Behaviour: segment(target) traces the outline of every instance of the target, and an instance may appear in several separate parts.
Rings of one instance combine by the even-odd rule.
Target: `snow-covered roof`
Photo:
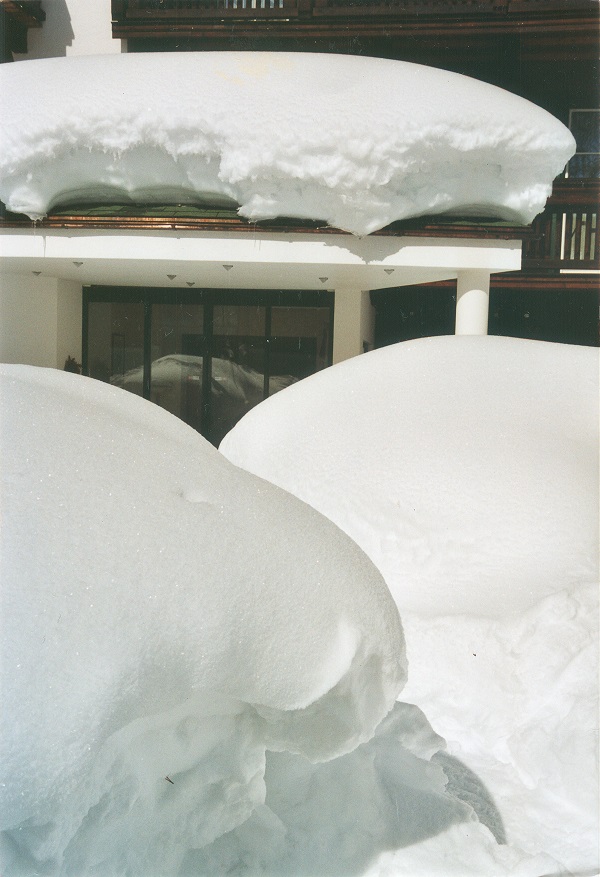
[[[399,61],[360,57],[297,53],[256,53],[209,52],[57,58],[3,65],[0,71],[0,91],[3,96],[3,125],[0,134],[0,196],[10,210],[38,218],[58,203],[128,200],[149,203],[183,202],[238,205],[241,216],[254,220],[285,216],[320,220],[358,234],[366,234],[397,220],[420,215],[454,212],[498,217],[528,224],[543,208],[553,183],[576,147],[568,130],[547,112],[503,90],[457,74]]]

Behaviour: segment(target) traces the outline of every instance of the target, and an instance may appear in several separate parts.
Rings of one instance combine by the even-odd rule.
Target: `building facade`
[[[40,223],[4,211],[1,231],[0,360],[61,368],[70,356],[89,374],[150,398],[177,414],[215,443],[251,405],[293,380],[376,346],[425,335],[487,332],[579,344],[598,344],[598,203],[600,159],[598,140],[598,4],[587,0],[497,0],[493,2],[399,0],[383,4],[345,0],[121,0],[29,2],[3,1],[3,60],[20,64],[34,58],[97,54],[206,50],[333,52],[415,61],[479,78],[527,98],[569,125],[577,140],[578,152],[556,184],[545,211],[526,229],[492,221],[430,218],[400,223],[348,245],[349,236],[318,223],[282,221],[252,224],[229,212],[168,205],[157,207],[92,206],[55,209]]]

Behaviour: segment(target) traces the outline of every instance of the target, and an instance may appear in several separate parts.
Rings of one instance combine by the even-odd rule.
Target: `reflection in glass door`
[[[202,305],[184,303],[157,303],[151,305],[151,340],[150,399],[183,420],[199,432],[203,431],[203,413],[202,396],[205,343],[203,331],[204,325],[204,309]]]
[[[294,380],[301,379],[320,370],[330,364],[329,338],[330,322],[330,313],[328,307],[272,307],[271,312],[271,322],[269,336],[269,359],[270,371],[269,396],[287,385],[287,377],[292,376]]]
[[[88,322],[94,329],[88,335],[87,358],[89,375],[94,378],[112,383],[138,395],[144,395],[143,380],[144,346],[144,301],[128,302],[90,301],[88,308]]]
[[[83,361],[84,373],[149,399],[186,422],[216,445],[244,414],[269,395],[331,363],[332,293],[299,291],[179,290],[91,287],[84,294],[84,328]]]
[[[212,332],[211,391],[211,427],[207,437],[217,446],[225,435],[242,416],[265,397],[265,345],[266,307],[230,304],[213,306]]]

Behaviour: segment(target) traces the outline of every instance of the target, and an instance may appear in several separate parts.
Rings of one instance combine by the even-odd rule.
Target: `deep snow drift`
[[[409,681],[402,696],[421,706],[435,729],[447,739],[450,755],[464,761],[487,785],[499,809],[508,839],[531,851],[544,849],[578,872],[598,868],[597,676],[598,656],[598,352],[593,349],[498,337],[439,337],[406,342],[357,357],[296,384],[251,411],[226,437],[219,449],[234,462],[292,492],[326,514],[357,541],[384,574],[402,614],[409,661]]]
[[[255,220],[284,216],[314,219],[361,235],[410,216],[458,211],[528,223],[543,209],[552,183],[576,149],[571,133],[546,111],[499,88],[457,74],[404,62],[361,57],[295,53],[200,53],[136,54],[48,59],[3,65],[0,72],[3,123],[0,133],[0,196],[9,209],[39,219],[54,205],[67,202],[218,203],[240,207],[240,215]]]
[[[88,378],[24,366],[2,366],[2,623],[1,827],[6,847],[3,874],[39,873],[164,875],[177,872],[186,854],[241,824],[264,799],[264,749],[295,751],[317,762],[349,751],[368,738],[391,707],[405,679],[404,645],[397,610],[377,570],[347,536],[307,505],[235,467],[193,431],[159,407]]]
[[[326,519],[288,494],[234,467],[198,435],[162,409],[121,390],[80,376],[22,366],[3,366],[2,371],[2,690],[2,873],[7,877],[43,875],[155,877],[229,874],[307,877],[364,875],[421,877],[538,877],[559,871],[557,860],[503,844],[502,817],[480,780],[443,751],[444,746],[419,708],[393,702],[405,679],[404,648],[397,610],[379,574],[355,544]]]

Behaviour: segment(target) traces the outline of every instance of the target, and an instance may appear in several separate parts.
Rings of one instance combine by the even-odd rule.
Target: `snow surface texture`
[[[2,694],[0,827],[3,843],[2,875],[164,875],[180,873],[186,855],[242,824],[265,798],[265,750],[294,752],[316,762],[342,755],[368,739],[392,706],[406,678],[403,638],[397,610],[378,571],[350,539],[320,514],[277,488],[234,467],[195,432],[162,409],[121,390],[77,375],[25,366],[2,366]]]
[[[576,149],[571,133],[546,111],[503,90],[454,73],[398,61],[360,57],[296,53],[199,53],[74,57],[19,62],[0,68],[3,124],[0,133],[0,196],[9,209],[39,219],[54,205],[68,202],[217,203],[239,207],[240,214],[254,221],[282,216],[315,219],[362,236],[405,217],[452,212],[498,217],[528,224],[543,208],[554,180]]]
[[[357,357],[296,384],[254,409],[227,435],[220,448],[230,460],[292,492],[327,515],[356,540],[381,570],[402,613],[409,663],[409,680],[402,697],[419,705],[448,745],[445,766],[451,775],[455,757],[484,781],[501,815],[502,833],[532,853],[543,849],[580,874],[598,870],[598,678],[598,352],[593,349],[498,337],[439,337],[406,342]]]

